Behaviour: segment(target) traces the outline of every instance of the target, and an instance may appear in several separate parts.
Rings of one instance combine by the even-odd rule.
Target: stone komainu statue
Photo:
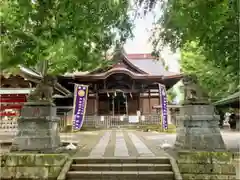
[[[192,76],[188,75],[190,76],[185,76],[183,77],[184,93],[184,104],[209,104],[208,100],[208,96],[202,89],[198,84],[196,76]]]
[[[32,91],[28,97],[28,101],[37,101],[39,100],[52,101],[52,97],[54,89],[54,87],[57,81],[56,78],[48,75],[44,77],[36,87],[36,88],[33,92]]]

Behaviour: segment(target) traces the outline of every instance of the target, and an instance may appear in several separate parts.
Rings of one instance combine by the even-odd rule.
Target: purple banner
[[[88,87],[87,85],[83,85],[75,84],[74,98],[74,102],[73,123],[73,130],[75,131],[80,130],[83,124],[84,120],[85,113],[86,109],[88,93]]]
[[[164,129],[168,129],[168,115],[167,100],[167,93],[164,85],[159,84],[159,89],[160,99],[161,105],[162,121],[162,126]]]

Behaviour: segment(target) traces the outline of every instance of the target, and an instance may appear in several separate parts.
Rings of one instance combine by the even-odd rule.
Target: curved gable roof
[[[149,74],[153,75],[157,75],[168,76],[176,75],[177,73],[167,71],[164,66],[162,62],[160,60],[156,60],[152,58],[150,59],[130,59],[130,62],[136,66],[140,69],[144,71]]]

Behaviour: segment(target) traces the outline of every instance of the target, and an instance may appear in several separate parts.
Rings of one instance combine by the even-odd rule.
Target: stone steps
[[[142,157],[138,158],[132,157],[124,158],[126,157],[120,158],[115,157],[109,158],[105,158],[77,158],[73,159],[73,162],[67,174],[67,180],[79,180],[77,179],[85,180],[89,179],[100,180],[98,179],[106,180],[115,180],[120,179],[127,180],[125,179],[153,180],[157,179],[170,180],[174,180],[174,175],[170,161],[167,157]]]
[[[105,163],[112,164],[123,163],[127,164],[135,163],[144,164],[142,163],[149,164],[169,164],[170,162],[169,158],[167,157],[102,157],[98,158],[88,157],[77,157],[73,159],[73,164],[101,164]]]
[[[72,171],[110,171],[108,170],[115,171],[153,171],[171,171],[172,169],[171,165],[169,164],[73,164],[70,169]]]

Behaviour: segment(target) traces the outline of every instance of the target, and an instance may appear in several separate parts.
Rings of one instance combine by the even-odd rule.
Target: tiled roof
[[[162,75],[167,76],[176,75],[177,73],[170,72],[166,70],[161,60],[156,60],[156,58],[152,57],[151,54],[128,54],[127,56],[129,60],[129,61],[142,70],[149,74],[154,75]]]
[[[127,57],[130,59],[155,59],[155,57],[154,57],[150,54],[127,54]]]

